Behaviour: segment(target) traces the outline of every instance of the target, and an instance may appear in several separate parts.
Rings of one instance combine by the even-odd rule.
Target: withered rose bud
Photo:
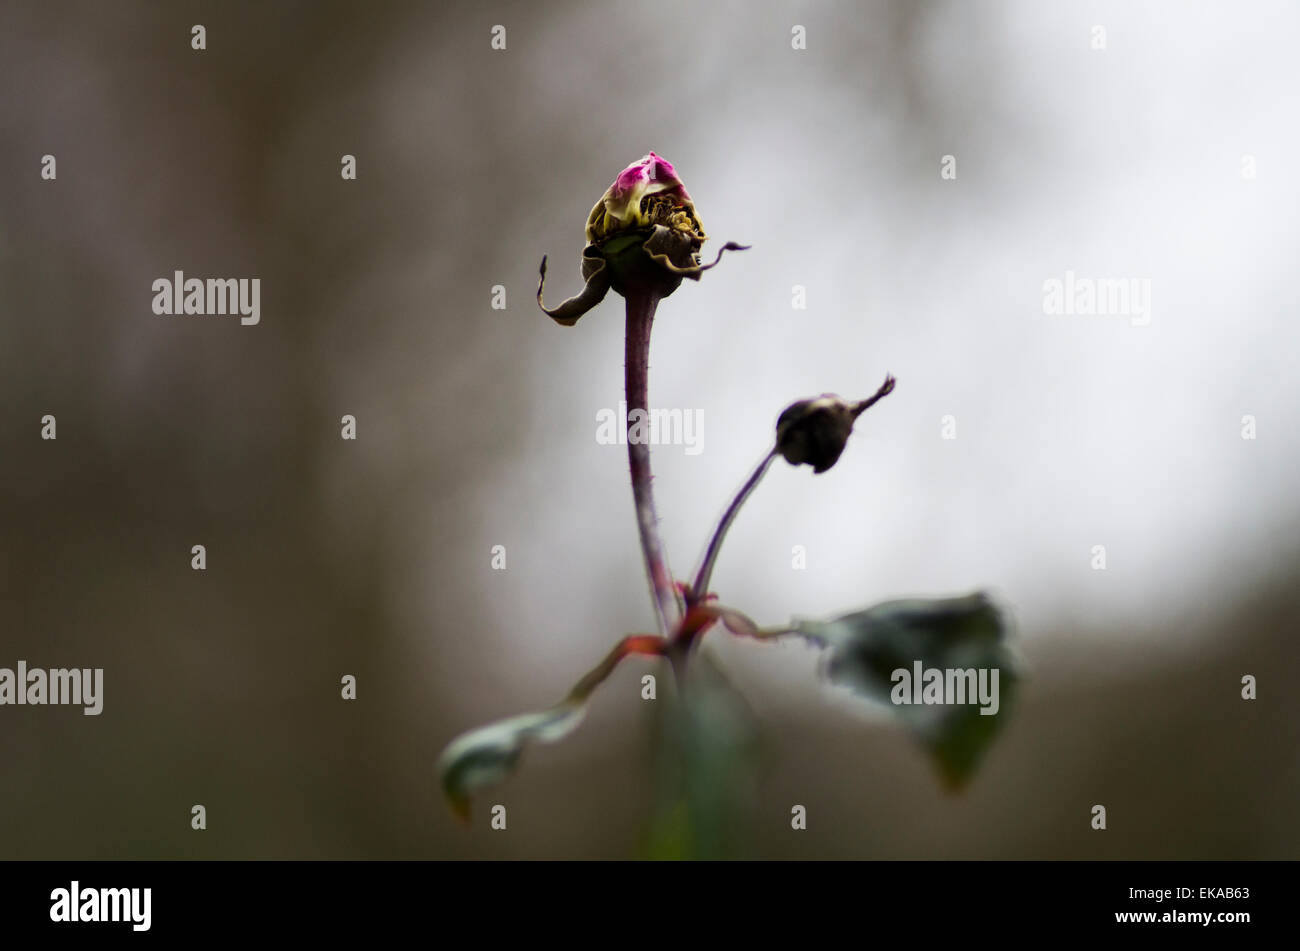
[[[784,409],[777,422],[777,451],[792,465],[811,464],[815,473],[825,472],[838,460],[851,433],[854,421],[853,404],[833,394],[828,394],[818,398],[799,401]]]
[[[834,394],[825,394],[818,398],[802,400],[790,405],[779,416],[776,427],[776,451],[791,465],[808,464],[819,474],[831,468],[841,456],[856,420],[866,409],[893,390],[896,381],[890,375],[874,396],[862,401],[848,401]]]
[[[598,244],[622,231],[661,224],[692,239],[696,252],[706,238],[690,197],[671,163],[652,152],[623,171],[593,208],[586,229],[587,243]]]
[[[561,324],[570,325],[602,300],[610,288],[627,297],[632,291],[665,298],[679,286],[683,277],[694,279],[718,263],[724,250],[742,250],[746,247],[729,241],[711,264],[701,266],[698,253],[707,238],[690,197],[671,163],[652,152],[623,170],[592,209],[586,227],[587,245],[583,252],[581,271],[587,286],[581,294],[549,309],[541,302],[547,262],[543,257],[537,297],[540,308]]]

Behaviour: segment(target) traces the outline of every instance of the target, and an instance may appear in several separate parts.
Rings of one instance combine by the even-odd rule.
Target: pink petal
[[[690,199],[671,162],[651,152],[630,165],[621,172],[607,191],[604,200],[606,209],[610,215],[622,221],[635,220],[639,212],[640,201],[646,196],[663,193],[669,193],[684,200]]]

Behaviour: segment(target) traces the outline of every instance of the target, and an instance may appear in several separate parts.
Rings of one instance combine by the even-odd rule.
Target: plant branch
[[[781,424],[778,422],[778,444],[772,448],[756,468],[729,506],[719,523],[709,543],[698,572],[686,595],[687,608],[700,604],[708,597],[708,588],[716,559],[726,535],[742,507],[764,476],[775,458],[786,451],[781,444]],[[888,376],[875,394],[867,399],[846,406],[852,420],[856,420],[862,413],[891,392],[895,386],[895,378]],[[841,438],[846,440],[851,426],[851,420]]]
[[[648,416],[648,380],[650,333],[659,296],[648,288],[629,289],[626,298],[625,382],[627,411],[628,457],[640,540],[652,597],[657,612],[660,635],[668,637],[677,625],[681,611],[658,531],[658,519],[653,497],[650,449],[647,439],[633,439],[632,414],[639,409],[644,431]]]
[[[663,656],[669,653],[668,641],[655,635],[638,634],[624,637],[599,664],[585,675],[561,702],[547,709],[504,718],[461,734],[448,744],[439,758],[438,771],[449,805],[463,821],[469,822],[472,795],[482,789],[501,781],[513,771],[525,747],[533,743],[555,743],[571,733],[584,720],[588,699],[625,657],[633,654]]]
[[[585,702],[597,686],[601,684],[626,656],[637,654],[652,656],[665,656],[668,652],[668,643],[662,638],[654,635],[640,634],[625,636],[597,666],[587,673],[572,689],[564,702],[568,703]]]
[[[716,528],[707,548],[701,564],[687,596],[688,605],[698,604],[707,597],[709,584],[716,559],[726,535],[742,507],[761,481],[778,453],[774,447],[762,460],[730,504]]]

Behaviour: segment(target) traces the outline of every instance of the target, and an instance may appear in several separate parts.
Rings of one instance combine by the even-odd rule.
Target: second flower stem
[[[776,449],[772,449],[759,464],[729,506],[718,525],[710,541],[698,572],[688,594],[688,606],[702,602],[707,596],[711,576],[716,559],[726,535],[743,505],[761,481],[777,454]]]

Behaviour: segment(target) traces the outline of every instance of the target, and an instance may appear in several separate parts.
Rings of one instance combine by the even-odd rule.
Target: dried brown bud
[[[817,398],[798,401],[785,409],[778,419],[776,429],[776,449],[791,465],[810,464],[816,473],[825,472],[837,462],[844,449],[856,419],[863,411],[893,390],[896,381],[890,375],[876,394],[869,399],[855,402],[846,400],[834,394],[826,394]]]
[[[850,403],[831,393],[818,398],[798,401],[784,410],[777,421],[777,450],[791,465],[810,464],[816,473],[825,472],[838,460],[851,433],[854,419]]]

